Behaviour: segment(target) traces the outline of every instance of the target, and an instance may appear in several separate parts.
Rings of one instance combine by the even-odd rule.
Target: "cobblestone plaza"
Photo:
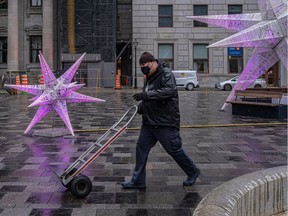
[[[135,215],[140,216],[149,215],[180,215],[187,216],[191,215],[199,202],[212,190],[218,186],[238,176],[267,168],[279,166],[287,164],[287,125],[286,120],[280,121],[276,120],[247,117],[232,116],[230,107],[224,112],[219,111],[229,93],[213,90],[179,91],[180,103],[183,146],[193,160],[201,170],[201,174],[194,186],[183,188],[182,183],[186,176],[174,161],[159,144],[152,149],[147,166],[147,190],[123,190],[120,183],[130,179],[135,164],[135,149],[142,117],[137,115],[124,133],[107,148],[83,173],[91,179],[93,186],[92,192],[84,199],[76,198],[63,186],[56,175],[51,171],[50,167],[60,172],[77,159],[89,146],[121,117],[129,107],[136,103],[132,100],[132,95],[141,90],[129,89],[116,90],[112,89],[81,89],[85,94],[104,99],[105,103],[70,104],[68,108],[71,121],[76,136],[67,135],[62,137],[51,138],[32,135],[34,130],[39,130],[54,127],[63,127],[62,122],[53,112],[46,117],[34,127],[29,135],[22,134],[36,112],[35,108],[28,108],[30,96],[26,94],[10,95],[4,93],[0,95],[0,144],[1,148],[0,159],[0,215],[22,215],[61,215],[65,216],[88,215],[128,215]]]

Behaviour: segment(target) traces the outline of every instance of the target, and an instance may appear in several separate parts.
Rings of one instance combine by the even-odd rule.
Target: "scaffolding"
[[[6,3],[6,5],[8,1],[6,0],[0,0],[0,5]]]
[[[101,59],[106,62],[115,62],[116,44],[116,0],[60,0],[59,5],[60,10],[59,17],[59,35],[61,47],[61,53],[68,53],[72,54],[77,53],[96,53],[101,55]]]

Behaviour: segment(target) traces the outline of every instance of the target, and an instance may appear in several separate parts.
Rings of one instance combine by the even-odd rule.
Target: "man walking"
[[[176,162],[188,176],[186,180],[183,183],[184,186],[190,186],[194,184],[200,173],[199,169],[195,165],[192,160],[182,148],[182,142],[179,131],[180,125],[180,118],[178,94],[175,78],[171,70],[154,58],[154,56],[148,52],[144,52],[141,56],[139,60],[142,72],[146,77],[145,83],[143,88],[143,92],[132,95],[134,99],[141,102],[138,106],[138,113],[142,115],[142,125],[136,148],[136,162],[131,181],[122,183],[123,188],[127,189],[138,188],[146,189],[146,165],[149,153],[158,141],[169,155],[171,155]]]

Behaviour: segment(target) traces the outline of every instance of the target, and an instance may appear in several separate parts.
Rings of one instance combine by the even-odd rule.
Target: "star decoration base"
[[[35,130],[33,133],[34,136],[51,137],[49,138],[64,136],[68,134],[69,134],[69,130],[68,130],[65,128],[47,128],[49,129],[45,129]]]

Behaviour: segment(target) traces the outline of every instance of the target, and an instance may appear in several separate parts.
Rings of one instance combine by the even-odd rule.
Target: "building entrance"
[[[268,87],[279,87],[278,76],[278,62],[269,69],[265,72],[265,76],[266,82]]]
[[[242,73],[243,67],[243,48],[241,47],[228,47],[228,69],[229,73]]]

